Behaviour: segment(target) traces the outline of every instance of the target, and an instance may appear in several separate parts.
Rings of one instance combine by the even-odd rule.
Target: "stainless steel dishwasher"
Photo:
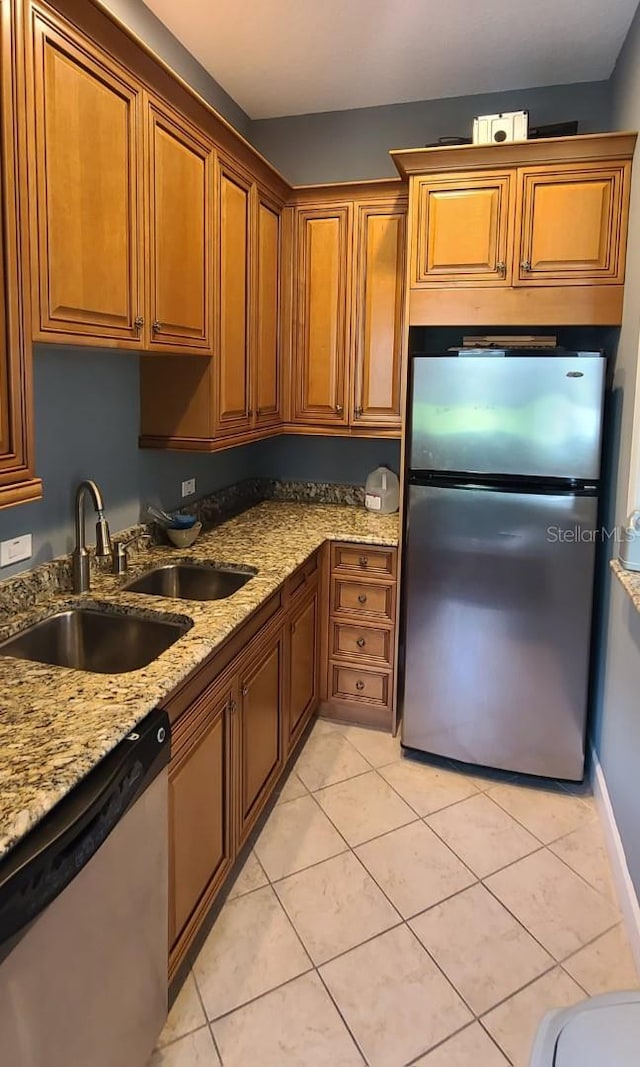
[[[170,725],[165,713],[153,712],[124,740],[0,862],[0,1067],[145,1067],[167,1015],[168,887],[167,832],[167,767],[170,745]]]

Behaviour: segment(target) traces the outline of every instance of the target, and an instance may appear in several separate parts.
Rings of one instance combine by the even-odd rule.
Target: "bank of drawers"
[[[396,584],[397,550],[341,543],[331,546],[328,701],[340,706],[343,717],[353,716],[355,721],[387,726],[391,724],[394,688],[394,657],[396,614]]]

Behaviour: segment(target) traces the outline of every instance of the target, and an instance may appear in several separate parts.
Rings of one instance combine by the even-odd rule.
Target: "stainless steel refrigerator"
[[[407,498],[403,593],[404,672],[402,741],[405,746],[473,764],[577,781],[583,777],[606,359],[598,352],[552,354],[490,352],[412,358],[406,456]]]

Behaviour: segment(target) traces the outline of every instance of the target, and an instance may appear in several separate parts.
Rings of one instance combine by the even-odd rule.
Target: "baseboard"
[[[617,825],[605,777],[597,755],[592,745],[591,753],[592,761],[592,786],[604,830],[605,841],[611,864],[617,896],[637,970],[640,974],[640,904],[629,871],[622,841]]]

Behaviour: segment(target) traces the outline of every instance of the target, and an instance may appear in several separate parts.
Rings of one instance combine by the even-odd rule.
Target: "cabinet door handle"
[[[499,274],[503,279],[506,275],[506,263],[503,261],[499,261],[496,266]]]
[[[356,642],[358,647],[360,648],[364,648],[366,644],[366,640],[362,637],[359,637]]]
[[[291,632],[293,635],[296,631],[296,625],[295,623],[291,623]]]
[[[366,569],[368,566],[368,557],[366,556],[360,556],[359,559],[359,564],[361,567]]]
[[[360,594],[358,597],[358,602],[363,605],[367,602],[367,596],[364,594]]]
[[[520,265],[522,270],[525,271],[530,271],[531,269],[531,262],[527,260],[523,260]]]
[[[363,412],[363,408],[361,406],[357,406],[354,410],[354,416],[357,420],[358,419],[362,416]]]
[[[144,318],[141,316],[137,316],[134,321],[134,326],[137,332],[140,333],[144,325]]]
[[[231,698],[228,705],[228,710],[229,708],[230,713],[235,713],[235,712],[237,708],[237,704],[234,698]]]
[[[162,324],[159,320],[154,320],[153,324],[152,322],[152,327],[154,332],[160,332],[162,329]]]
[[[245,697],[247,696],[249,691],[249,687],[246,685],[242,687],[242,696]]]
[[[360,691],[364,690],[365,686],[365,683],[360,680],[359,679],[356,683],[356,688],[359,692]]]
[[[337,415],[342,415],[343,411],[343,406],[339,404],[338,403],[335,407],[335,411]]]

